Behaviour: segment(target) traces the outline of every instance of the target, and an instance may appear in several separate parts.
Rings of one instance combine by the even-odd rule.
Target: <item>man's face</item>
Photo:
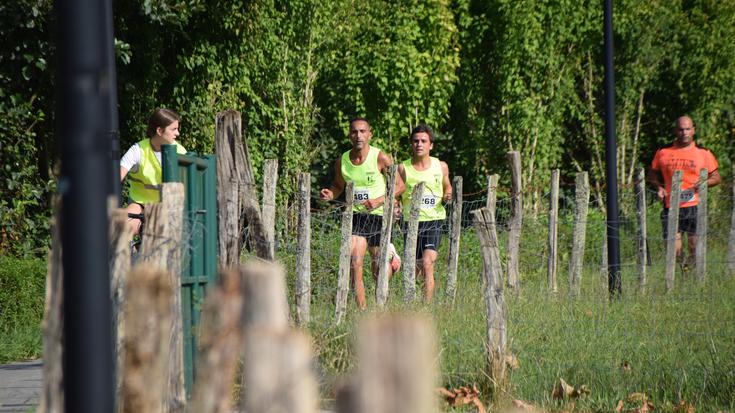
[[[418,156],[422,156],[429,155],[430,151],[433,147],[433,143],[431,142],[429,134],[425,132],[418,132],[413,135],[411,139],[412,148],[414,155]]]
[[[678,143],[682,145],[686,145],[690,144],[693,140],[695,133],[695,128],[691,119],[687,117],[682,117],[677,120],[677,124],[675,132]]]
[[[367,146],[369,141],[372,137],[372,133],[369,126],[367,122],[360,120],[351,123],[350,128],[349,134],[349,138],[352,144],[354,149],[361,149]]]

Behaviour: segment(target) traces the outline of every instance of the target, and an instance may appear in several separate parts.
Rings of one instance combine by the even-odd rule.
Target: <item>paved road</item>
[[[35,360],[35,361],[16,363],[5,365],[0,365],[0,413],[21,413],[33,412],[39,403],[42,384],[42,360]]]

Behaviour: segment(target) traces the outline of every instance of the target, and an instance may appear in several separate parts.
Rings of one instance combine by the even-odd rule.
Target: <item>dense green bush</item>
[[[333,159],[349,146],[346,136],[348,118],[366,115],[374,127],[374,143],[401,160],[408,154],[407,136],[410,126],[425,121],[438,132],[434,154],[447,161],[453,174],[461,171],[468,194],[482,191],[487,173],[501,173],[501,187],[508,187],[505,152],[518,149],[522,154],[524,186],[535,209],[548,185],[548,169],[558,167],[567,183],[579,169],[589,171],[595,198],[603,194],[604,160],[602,9],[598,2],[507,0],[428,0],[355,2],[351,0],[136,0],[114,3],[121,151],[143,138],[147,118],[155,107],[168,106],[182,113],[182,143],[190,150],[212,152],[215,113],[231,107],[241,112],[257,180],[265,158],[279,159],[279,228],[293,228],[294,189],[298,172],[311,171],[315,187],[328,181]],[[671,123],[676,115],[689,112],[697,122],[698,140],[714,150],[726,175],[732,167],[735,134],[733,101],[735,86],[735,3],[710,0],[675,0],[671,2],[623,0],[615,3],[615,17],[618,168],[621,187],[631,186],[635,166],[650,162],[656,147],[671,140]],[[53,101],[54,14],[51,0],[17,0],[0,3],[0,36],[6,41],[0,52],[0,251],[17,255],[42,252],[47,243],[51,170],[54,164]]]
[[[46,262],[38,258],[20,259],[0,254],[0,363],[39,356],[41,352],[41,325],[44,309]]]

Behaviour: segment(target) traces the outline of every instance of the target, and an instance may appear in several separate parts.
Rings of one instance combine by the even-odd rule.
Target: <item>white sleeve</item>
[[[136,143],[124,154],[120,161],[120,166],[128,171],[132,171],[140,162],[141,158],[141,153],[140,146]]]

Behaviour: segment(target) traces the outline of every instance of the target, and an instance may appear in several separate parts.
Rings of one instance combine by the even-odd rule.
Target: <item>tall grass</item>
[[[516,296],[505,290],[509,313],[508,349],[519,359],[520,369],[510,371],[509,381],[502,394],[492,397],[490,380],[485,371],[485,307],[480,284],[481,258],[479,244],[470,226],[462,232],[457,296],[452,304],[443,298],[448,244],[446,236],[439,254],[436,299],[430,304],[419,303],[407,306],[402,303],[401,274],[391,279],[388,311],[415,311],[432,314],[441,346],[435,360],[441,372],[441,386],[452,387],[477,384],[486,401],[496,400],[498,406],[520,399],[552,411],[613,411],[620,400],[635,392],[645,393],[658,411],[671,411],[682,401],[695,404],[697,411],[735,411],[735,280],[727,274],[723,228],[715,228],[710,243],[707,281],[698,285],[693,273],[684,274],[677,270],[676,291],[667,294],[663,278],[663,243],[660,239],[658,210],[649,213],[651,265],[648,269],[648,285],[645,292],[638,292],[635,259],[634,227],[624,227],[621,234],[623,294],[612,301],[607,291],[607,276],[600,264],[604,234],[602,216],[593,212],[588,227],[582,293],[574,299],[568,295],[567,276],[571,235],[571,215],[563,215],[560,230],[559,292],[551,295],[546,288],[546,222],[543,216],[525,221],[521,248],[521,293]],[[335,383],[355,368],[353,334],[355,325],[364,314],[357,312],[351,297],[347,321],[340,326],[333,326],[334,300],[337,282],[338,222],[329,217],[316,217],[312,242],[312,321],[308,328],[313,338],[325,402],[329,405]],[[552,392],[561,379],[576,387],[585,385],[592,391],[589,395],[574,401],[553,399]],[[375,311],[374,284],[366,264],[365,273],[370,312]],[[283,247],[280,257],[289,269],[291,289],[293,285],[293,251]],[[501,245],[505,245],[505,232],[500,228]],[[400,252],[402,240],[399,235],[395,241]]]
[[[43,260],[33,258],[23,259],[0,255],[0,363],[40,357],[42,345],[41,325],[43,314],[46,266]]]

